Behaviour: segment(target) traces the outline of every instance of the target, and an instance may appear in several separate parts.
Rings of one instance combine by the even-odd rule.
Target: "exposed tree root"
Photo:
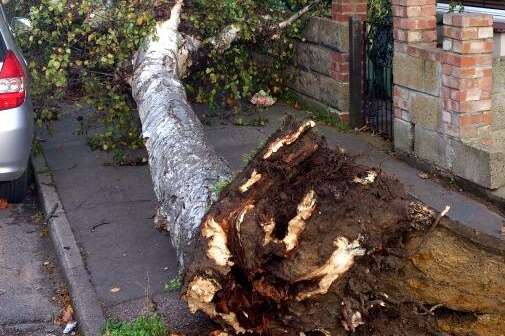
[[[249,333],[261,335],[398,335],[430,335],[450,328],[447,321],[458,316],[456,298],[440,295],[440,300],[434,297],[430,300],[415,281],[419,276],[420,260],[444,227],[437,227],[443,217],[409,198],[397,181],[376,170],[358,165],[350,158],[327,148],[323,140],[312,131],[313,123],[289,121],[267,142],[244,171],[236,177],[209,211],[203,221],[198,249],[187,271],[183,295],[192,311],[203,311],[224,327],[222,333],[238,334]],[[498,274],[505,274],[503,256],[495,256],[498,268],[489,280],[502,289],[505,281],[498,278]],[[488,306],[487,313],[499,313],[501,308]],[[447,278],[444,286],[450,286],[455,279]],[[436,286],[427,277],[424,286]],[[503,293],[496,297],[496,304],[505,298]],[[460,288],[461,302],[465,288]],[[474,312],[480,303],[475,302]]]

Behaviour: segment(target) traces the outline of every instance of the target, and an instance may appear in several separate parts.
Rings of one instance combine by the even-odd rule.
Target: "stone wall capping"
[[[450,26],[461,27],[493,27],[493,17],[492,15],[472,13],[446,13],[443,17],[443,21],[444,25]]]

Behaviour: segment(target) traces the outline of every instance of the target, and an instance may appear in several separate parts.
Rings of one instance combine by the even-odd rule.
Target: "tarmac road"
[[[16,205],[9,205],[9,209],[0,209],[0,336],[38,336],[61,335],[61,328],[53,324],[53,319],[58,315],[60,308],[57,302],[59,297],[56,290],[63,288],[63,283],[57,266],[51,241],[44,229],[44,216],[39,211],[34,191],[30,191],[24,203]]]

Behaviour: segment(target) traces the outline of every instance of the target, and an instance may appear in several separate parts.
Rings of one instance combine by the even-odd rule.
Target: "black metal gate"
[[[373,130],[385,137],[389,139],[393,139],[393,61],[394,44],[393,35],[393,28],[392,24],[376,23],[366,22],[364,26],[364,45],[364,61],[363,114],[365,119],[365,123]]]

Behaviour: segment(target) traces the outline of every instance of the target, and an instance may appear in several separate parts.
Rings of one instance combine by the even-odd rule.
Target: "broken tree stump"
[[[196,251],[186,272],[183,296],[192,312],[201,311],[222,325],[225,331],[234,334],[251,333],[261,335],[400,335],[436,335],[440,330],[462,335],[457,321],[467,323],[474,330],[487,320],[492,322],[479,329],[487,331],[480,335],[503,335],[501,319],[505,306],[505,261],[503,252],[481,249],[476,243],[454,233],[445,226],[435,226],[435,212],[407,196],[399,182],[378,170],[358,165],[349,156],[329,149],[322,138],[313,131],[314,122],[288,120],[257,154],[242,173],[235,177],[203,219]]]

